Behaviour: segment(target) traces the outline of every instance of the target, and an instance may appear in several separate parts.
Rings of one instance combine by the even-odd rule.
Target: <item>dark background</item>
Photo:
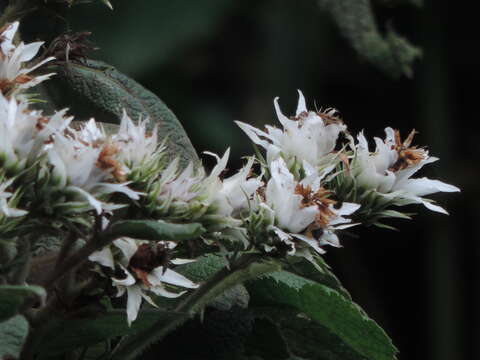
[[[435,198],[451,212],[450,216],[430,212],[422,207],[411,208],[418,214],[413,221],[391,221],[400,231],[396,232],[372,228],[355,230],[358,238],[343,237],[344,249],[329,249],[326,258],[356,301],[384,327],[400,350],[400,359],[430,359],[435,360],[480,359],[480,334],[478,305],[479,297],[480,249],[478,232],[479,210],[478,163],[480,138],[477,130],[478,78],[475,71],[478,63],[477,13],[456,2],[427,1],[422,10],[405,4],[394,8],[374,7],[380,27],[390,20],[398,31],[424,50],[424,57],[415,64],[413,79],[392,79],[361,59],[339,33],[335,25],[313,0],[204,0],[200,1],[178,0],[113,0],[114,12],[98,4],[74,7],[67,19],[72,31],[91,30],[94,43],[102,49],[93,56],[108,62],[134,78],[161,97],[179,117],[199,152],[207,150],[222,153],[231,146],[233,160],[252,152],[250,141],[232,122],[238,119],[261,127],[264,123],[277,124],[271,100],[278,95],[285,113],[294,113],[297,97],[296,89],[303,89],[310,108],[332,106],[340,110],[351,131],[355,133],[364,128],[368,137],[381,136],[386,125],[398,128],[404,134],[415,128],[418,132],[416,144],[427,145],[432,155],[440,157],[440,161],[426,168],[422,174],[460,186],[461,194],[441,194]],[[241,163],[231,162],[232,170]]]

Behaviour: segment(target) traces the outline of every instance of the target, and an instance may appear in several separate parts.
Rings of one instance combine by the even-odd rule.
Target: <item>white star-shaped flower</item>
[[[294,161],[301,163],[305,161],[316,167],[320,167],[331,162],[331,153],[335,148],[339,134],[347,128],[343,123],[333,116],[333,111],[321,112],[307,111],[304,95],[299,90],[299,100],[295,117],[291,119],[284,115],[280,109],[278,102],[278,98],[275,98],[274,104],[278,118],[283,128],[281,129],[267,125],[266,132],[242,122],[236,122],[239,127],[245,132],[254,143],[261,146],[266,149],[267,155],[267,162],[270,163],[280,156],[283,156],[289,166]]]
[[[425,165],[437,161],[438,158],[429,156],[428,151],[411,145],[415,133],[413,130],[405,141],[401,142],[399,132],[389,127],[385,129],[386,139],[375,138],[376,148],[372,154],[369,150],[368,143],[363,133],[358,134],[358,144],[354,147],[356,154],[353,161],[352,170],[358,185],[367,189],[373,189],[383,196],[390,199],[397,205],[405,205],[415,203],[422,204],[430,210],[446,214],[446,210],[439,206],[434,204],[432,200],[422,197],[438,192],[456,192],[461,190],[457,187],[437,180],[432,180],[425,177],[421,178],[409,178]]]

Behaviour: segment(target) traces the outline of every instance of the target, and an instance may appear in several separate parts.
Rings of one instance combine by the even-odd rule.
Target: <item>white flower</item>
[[[290,166],[295,160],[301,163],[306,161],[313,166],[322,166],[331,162],[332,155],[340,132],[345,130],[346,126],[333,116],[333,111],[328,111],[325,113],[310,111],[307,110],[303,94],[299,90],[299,98],[296,115],[293,119],[290,119],[282,113],[278,104],[278,98],[275,98],[274,104],[278,118],[284,130],[266,125],[266,132],[262,131],[242,122],[236,122],[241,129],[247,134],[254,143],[261,146],[267,150],[267,162],[270,163],[278,157],[282,155]]]
[[[111,278],[112,284],[117,290],[117,296],[122,296],[126,291],[127,295],[127,318],[129,325],[136,319],[143,299],[152,305],[156,306],[152,299],[144,292],[149,291],[158,296],[173,298],[183,295],[186,291],[173,292],[166,286],[193,289],[199,286],[182,275],[168,268],[168,264],[160,264],[163,256],[177,245],[173,242],[161,241],[156,243],[128,238],[121,238],[114,241],[112,245],[94,253],[88,259],[112,270],[120,270],[121,276],[115,275]],[[188,259],[174,259],[169,262],[174,265],[179,265],[195,261]]]
[[[72,119],[71,117],[65,117],[66,109],[56,113],[52,117],[45,116],[39,111],[29,109],[29,104],[26,98],[22,97],[8,99],[2,94],[0,94],[0,154],[5,154],[7,166],[14,163],[21,162],[25,163],[28,160],[32,160],[42,154],[45,147],[45,143],[49,141],[53,135],[62,131],[66,128]]]
[[[206,178],[202,169],[195,171],[193,164],[191,163],[179,174],[177,173],[178,169],[178,157],[163,171],[160,180],[162,185],[161,192],[158,197],[161,201],[169,200],[186,203],[197,197],[201,193],[201,189],[199,185]]]
[[[208,153],[217,158],[217,165],[212,172],[210,176],[211,192],[213,197],[212,201],[218,205],[219,209],[219,213],[224,215],[229,216],[243,209],[248,208],[249,204],[257,190],[264,183],[260,180],[262,176],[255,178],[250,176],[251,170],[255,159],[253,157],[249,159],[247,163],[240,171],[228,178],[221,180],[218,176],[225,170],[230,150],[228,149],[221,160],[216,154]]]
[[[162,149],[158,149],[157,132],[157,125],[150,131],[147,130],[147,119],[143,120],[140,120],[136,126],[124,109],[119,131],[113,138],[113,140],[121,145],[121,151],[119,154],[119,160],[127,164],[129,168],[140,166],[143,162],[156,154],[160,153]]]
[[[345,202],[337,209],[335,201],[329,199],[330,192],[321,187],[322,176],[318,176],[314,173],[300,181],[296,181],[288,169],[283,159],[279,158],[271,163],[270,171],[272,176],[266,187],[264,207],[270,208],[276,221],[273,229],[280,239],[291,247],[290,255],[295,254],[295,242],[293,238],[301,240],[310,246],[318,253],[324,253],[322,245],[340,246],[338,239],[334,231],[355,225],[350,223],[352,220],[342,217],[354,213],[361,205]]]
[[[13,39],[20,23],[15,22],[8,24],[0,30],[0,92],[5,93],[11,90],[24,89],[34,86],[50,77],[54,73],[34,77],[28,74],[32,71],[49,61],[53,60],[55,57],[50,57],[43,60],[31,67],[22,67],[24,62],[27,62],[33,59],[44,42],[36,42],[28,44],[21,43],[16,46],[13,43]]]
[[[412,131],[404,142],[401,141],[399,132],[389,127],[385,129],[386,137],[384,141],[375,137],[376,149],[374,153],[370,153],[367,141],[362,132],[358,136],[358,143],[355,148],[356,154],[352,167],[358,186],[375,190],[384,197],[391,199],[397,205],[403,205],[415,203],[422,204],[430,210],[446,214],[446,210],[434,204],[432,200],[423,198],[423,196],[439,192],[452,192],[461,191],[457,187],[435,180],[425,178],[410,179],[411,176],[427,164],[437,161],[438,158],[430,157],[427,150],[410,146],[416,132]]]
[[[199,169],[195,170],[191,162],[180,174],[177,173],[178,165],[178,159],[175,159],[163,172],[160,180],[162,185],[162,190],[159,196],[160,200],[170,200],[183,203],[187,203],[193,200],[199,201],[208,206],[214,202],[222,188],[222,182],[219,177],[226,167],[229,156],[229,148],[221,158],[212,153],[207,152],[207,154],[214,156],[218,162],[207,177],[203,169]]]
[[[13,181],[13,179],[3,182],[1,182],[2,179],[0,178],[0,217],[3,215],[7,217],[17,217],[25,215],[29,212],[11,207],[9,205],[8,199],[12,197],[12,193],[5,190],[10,186]]]
[[[135,200],[139,199],[139,193],[130,189],[127,182],[122,182],[125,175],[125,168],[117,159],[118,154],[121,150],[118,145],[107,138],[99,138],[91,143],[84,140],[95,138],[98,134],[95,123],[92,119],[84,128],[78,131],[69,128],[68,135],[57,134],[52,145],[48,150],[49,161],[54,167],[54,171],[62,186],[67,186],[67,190],[71,190],[86,200],[100,214],[104,210],[113,210],[116,206],[100,201],[98,197],[116,192],[122,193]]]

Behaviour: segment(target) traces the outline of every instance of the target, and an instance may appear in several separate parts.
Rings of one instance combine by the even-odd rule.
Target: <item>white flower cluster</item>
[[[18,21],[7,25],[0,29],[0,37],[1,41],[0,48],[0,92],[4,94],[13,93],[36,85],[52,76],[54,74],[49,74],[33,77],[30,73],[45,63],[54,59],[52,56],[37,62],[30,67],[24,67],[22,63],[29,62],[35,57],[44,42],[36,42],[28,44],[21,42],[17,45],[14,45],[13,41],[19,26]]]
[[[436,160],[425,149],[411,146],[414,131],[402,142],[398,131],[388,128],[386,141],[376,138],[377,149],[372,153],[362,132],[356,142],[347,132],[347,127],[336,115],[336,110],[309,111],[300,91],[296,115],[290,118],[283,114],[275,98],[274,104],[281,128],[269,126],[263,131],[241,122],[236,122],[255,144],[265,149],[266,157],[250,157],[243,168],[229,177],[224,177],[230,153],[228,149],[222,157],[209,153],[216,158],[217,164],[209,174],[192,163],[181,169],[178,160],[167,159],[159,140],[156,127],[150,128],[148,119],[140,120],[135,124],[124,111],[118,132],[110,135],[93,119],[80,126],[72,126],[73,117],[67,116],[65,109],[49,116],[34,108],[22,91],[48,78],[51,74],[35,77],[31,72],[52,58],[37,61],[33,60],[42,43],[13,44],[18,22],[0,28],[0,225],[0,229],[15,229],[19,221],[28,223],[31,215],[47,211],[43,216],[56,218],[66,230],[79,225],[93,231],[102,231],[99,220],[106,223],[127,218],[159,220],[175,223],[200,223],[205,232],[201,239],[201,246],[215,246],[226,252],[234,241],[236,250],[256,251],[269,256],[283,257],[289,255],[303,257],[315,263],[313,258],[323,253],[326,245],[340,247],[337,231],[362,223],[371,224],[379,217],[400,216],[388,206],[419,203],[434,211],[446,212],[424,196],[437,192],[459,191],[457,187],[426,178],[410,179],[412,175],[423,166]],[[171,259],[172,252],[186,253],[183,242],[149,241],[118,236],[112,243],[89,257],[98,273],[109,280],[119,296],[127,293],[127,315],[129,324],[137,317],[143,299],[155,305],[148,292],[158,296],[177,297],[184,293],[177,288],[191,289],[198,286],[171,268],[193,260]],[[348,141],[343,145],[339,140],[342,135]]]
[[[71,228],[69,222],[91,227],[94,222],[92,215],[107,223],[118,214],[117,210],[131,205],[134,211],[143,205],[138,212],[144,215],[149,209],[153,209],[151,218],[163,219],[175,222],[200,222],[210,232],[241,226],[238,214],[248,206],[259,186],[263,184],[259,179],[249,177],[255,159],[250,159],[244,168],[231,177],[222,178],[229,156],[229,149],[222,158],[216,156],[218,163],[209,175],[192,164],[181,170],[178,159],[169,163],[158,140],[156,127],[148,128],[148,119],[140,120],[136,125],[124,111],[118,132],[110,135],[93,119],[80,125],[73,123],[66,109],[49,116],[34,108],[22,91],[48,78],[52,74],[36,77],[30,72],[53,58],[32,62],[42,43],[14,45],[14,37],[19,25],[13,22],[0,30],[0,225],[11,219],[11,225],[1,229],[15,228],[18,221],[29,224],[31,213],[38,215],[38,211],[51,211],[44,216],[53,216],[65,223],[65,229]],[[154,304],[145,292],[149,291],[158,296],[174,297],[184,293],[174,291],[175,287],[196,288],[195,284],[169,268],[190,261],[179,259],[160,262],[160,258],[173,250],[175,243],[163,241],[152,243],[136,239],[120,238],[90,257],[101,274],[111,280],[119,295],[128,293],[127,310],[129,324],[136,318],[142,298]]]
[[[301,256],[311,260],[317,254],[323,254],[323,245],[340,246],[336,231],[356,225],[348,216],[352,214],[357,222],[363,222],[362,214],[372,214],[372,209],[362,196],[350,196],[356,194],[368,193],[370,197],[384,199],[379,213],[373,212],[374,216],[383,217],[402,214],[391,210],[386,210],[386,206],[419,203],[434,211],[445,212],[442,208],[422,196],[441,191],[445,192],[460,191],[457,187],[426,178],[410,179],[412,175],[424,165],[438,159],[427,156],[428,152],[422,148],[410,147],[414,132],[402,143],[398,132],[388,128],[385,142],[376,138],[377,148],[375,152],[370,152],[363,132],[358,137],[358,143],[354,142],[342,121],[337,117],[334,108],[316,112],[307,110],[304,95],[300,91],[296,115],[290,119],[282,113],[278,104],[278,98],[273,101],[282,129],[266,125],[266,132],[241,122],[236,122],[253,142],[266,150],[266,160],[258,159],[263,167],[263,173],[269,176],[265,186],[259,188],[255,201],[257,213],[249,220],[251,224],[258,224],[258,212],[266,219],[262,224],[267,226],[266,235],[256,242],[268,252],[277,251],[285,254]],[[337,187],[338,178],[349,180],[350,188]],[[342,145],[338,139],[342,132],[351,143]],[[259,228],[254,226],[249,233],[259,233]]]
[[[414,129],[402,143],[399,131],[389,127],[385,129],[386,140],[375,138],[376,148],[374,153],[370,152],[366,138],[361,132],[358,136],[358,143],[354,148],[355,155],[352,162],[352,167],[358,186],[375,190],[379,195],[391,200],[396,205],[405,205],[415,203],[422,204],[430,210],[447,214],[443,208],[434,204],[432,200],[423,198],[423,196],[439,192],[453,192],[460,191],[457,187],[439,181],[426,178],[409,178],[425,165],[439,160],[438,158],[429,156],[428,151],[411,145],[415,133]]]

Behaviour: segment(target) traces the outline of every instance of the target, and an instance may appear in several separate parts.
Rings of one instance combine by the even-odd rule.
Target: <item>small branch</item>
[[[57,281],[65,276],[68,272],[77,268],[85,262],[91,254],[110,244],[117,237],[111,236],[105,232],[104,233],[92,238],[86,245],[60,263],[56,267],[50,276],[44,283],[44,287],[51,288]]]
[[[70,253],[74,244],[77,239],[75,234],[72,231],[64,240],[61,247],[60,251],[57,257],[54,269],[54,272],[58,270],[62,263],[67,257]]]

